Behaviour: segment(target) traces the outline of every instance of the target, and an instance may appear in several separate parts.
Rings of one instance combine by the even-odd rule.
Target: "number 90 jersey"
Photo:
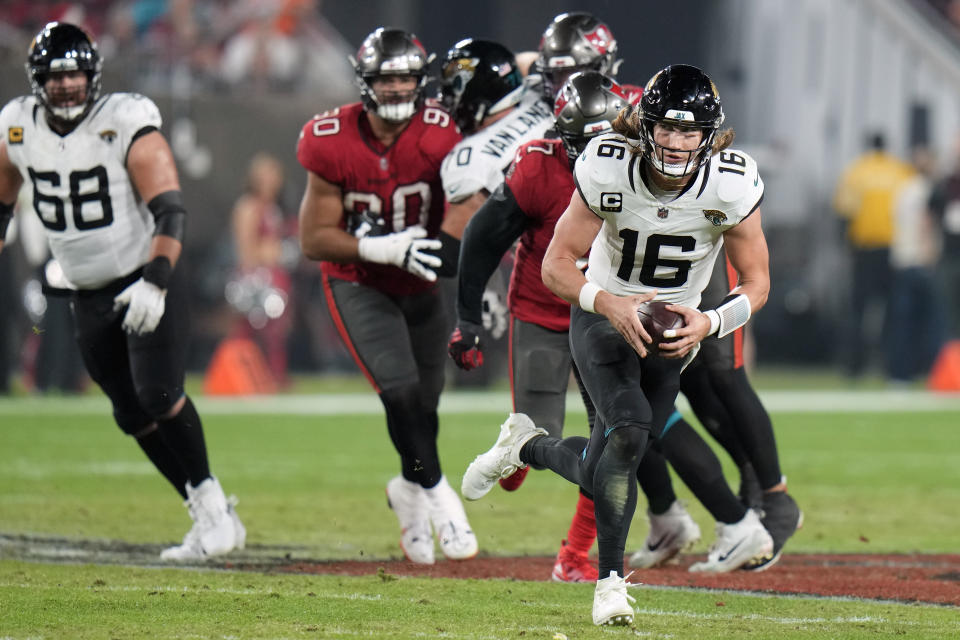
[[[417,111],[390,147],[385,147],[373,137],[362,104],[355,103],[317,115],[302,127],[297,147],[297,158],[303,167],[341,189],[343,216],[339,226],[353,234],[357,219],[367,220],[376,235],[401,231],[410,226],[421,226],[427,230],[428,237],[437,238],[445,208],[439,168],[444,157],[459,140],[460,136],[446,111],[427,101],[426,105]],[[394,266],[367,262],[337,263],[323,261],[320,268],[326,275],[349,281],[361,283],[392,295],[408,295],[427,290],[436,285]]]
[[[578,191],[591,210],[604,222],[590,249],[587,279],[610,292],[619,295],[641,294],[656,289],[658,300],[697,308],[702,291],[709,281],[714,263],[722,244],[722,233],[738,224],[758,208],[763,196],[763,187],[755,161],[742,151],[726,150],[714,155],[698,172],[675,199],[664,203],[651,193],[642,175],[645,159],[631,151],[634,142],[617,135],[598,137],[591,141],[575,164],[574,176]]]
[[[49,129],[44,110],[33,96],[20,97],[9,102],[0,113],[0,130],[10,161],[16,165],[24,180],[23,188],[32,191],[33,208],[43,224],[53,257],[57,259],[70,283],[78,289],[96,289],[132,272],[147,261],[155,220],[138,197],[126,169],[127,152],[138,133],[160,129],[161,117],[155,103],[142,95],[130,93],[112,93],[101,97],[92,107],[89,114],[68,135],[62,136]]]

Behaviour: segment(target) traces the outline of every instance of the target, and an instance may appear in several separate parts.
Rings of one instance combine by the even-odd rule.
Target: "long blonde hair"
[[[643,140],[644,136],[640,114],[640,109],[630,104],[621,111],[611,125],[614,131],[628,139]],[[733,128],[728,128],[718,132],[714,138],[711,148],[711,156],[730,147],[734,140],[736,135]],[[643,150],[643,144],[630,144],[631,154],[641,154]]]

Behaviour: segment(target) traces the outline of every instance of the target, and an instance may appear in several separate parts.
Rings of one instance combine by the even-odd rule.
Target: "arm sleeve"
[[[518,205],[512,192],[506,184],[502,184],[480,208],[468,223],[463,236],[459,260],[457,312],[459,319],[478,324],[482,324],[482,295],[487,282],[496,269],[503,255],[523,232],[528,223],[528,218]]]

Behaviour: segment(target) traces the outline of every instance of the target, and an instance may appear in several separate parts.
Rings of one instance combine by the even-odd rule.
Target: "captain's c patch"
[[[23,140],[23,127],[16,126],[14,127],[9,127],[8,132],[8,144],[22,144]]]

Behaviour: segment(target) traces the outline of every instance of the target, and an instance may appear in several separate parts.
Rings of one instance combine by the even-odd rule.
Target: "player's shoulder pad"
[[[759,176],[757,163],[751,156],[742,150],[734,149],[727,149],[713,156],[710,162],[710,181],[714,186],[713,193],[720,202],[726,204],[733,204],[745,200],[758,201],[763,192],[763,183]]]
[[[141,94],[136,93],[119,92],[103,95],[91,108],[89,118],[98,124],[108,124],[120,128],[122,132],[132,134],[148,126],[160,128],[162,124],[162,119],[159,109],[151,99]]]
[[[586,197],[587,190],[595,188],[600,191],[608,191],[609,187],[621,181],[626,175],[627,167],[633,156],[632,149],[634,145],[624,137],[618,134],[609,134],[596,137],[590,141],[576,161],[574,169],[576,181]]]
[[[425,128],[427,135],[422,135],[419,140],[420,148],[431,157],[436,157],[441,160],[462,138],[455,125],[449,112],[435,99],[428,99],[420,110],[413,117],[421,120]]]

